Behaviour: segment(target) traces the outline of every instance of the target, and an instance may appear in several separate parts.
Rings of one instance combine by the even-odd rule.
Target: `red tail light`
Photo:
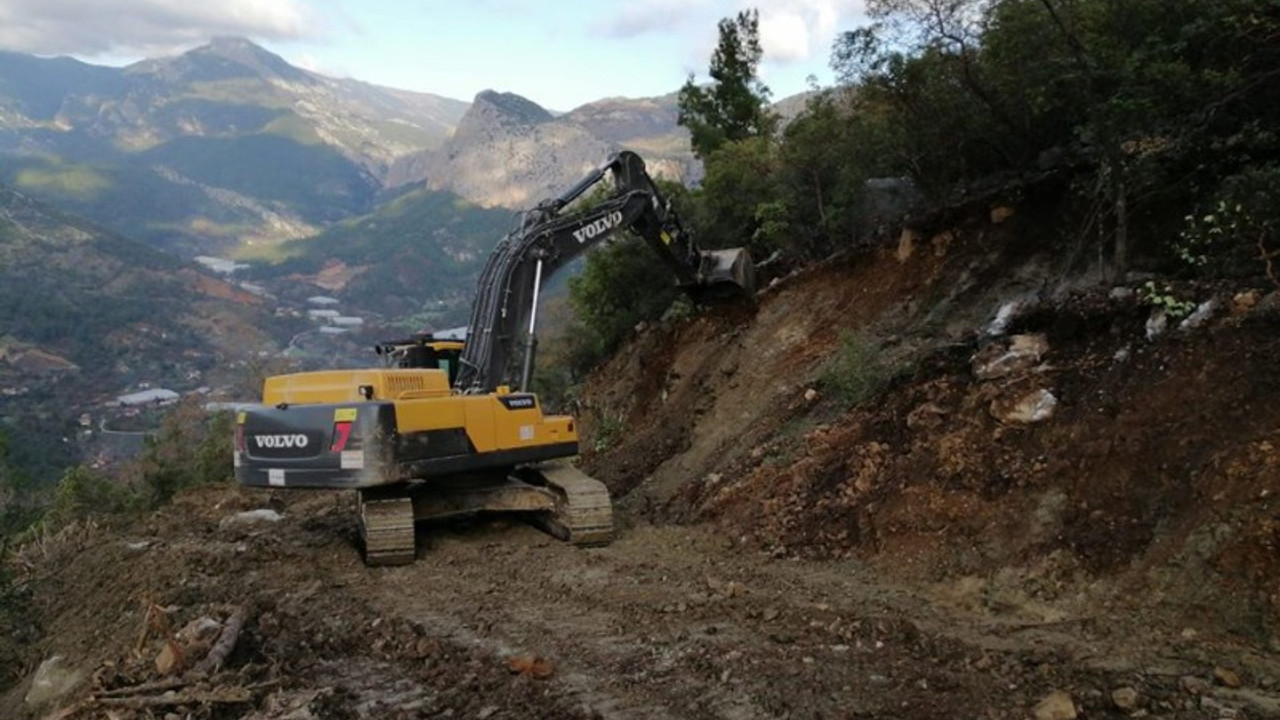
[[[244,426],[238,423],[235,427],[234,437],[235,449],[240,452],[245,452],[247,448],[246,443]]]
[[[331,452],[342,452],[345,448],[349,439],[351,431],[352,422],[339,422],[334,424],[332,437]]]

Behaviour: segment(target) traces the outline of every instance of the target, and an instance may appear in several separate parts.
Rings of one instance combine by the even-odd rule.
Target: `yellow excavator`
[[[704,251],[695,244],[635,153],[624,150],[564,193],[520,214],[516,228],[499,242],[482,271],[464,340],[424,334],[381,344],[377,351],[387,359],[384,367],[310,372],[269,377],[264,383],[262,402],[237,412],[234,443],[235,474],[239,482],[250,487],[358,490],[361,536],[368,565],[401,565],[415,560],[415,520],[494,512],[521,512],[558,538],[579,545],[607,544],[613,537],[612,506],[606,486],[573,467],[566,459],[578,454],[578,430],[573,417],[544,414],[538,398],[529,390],[535,358],[538,293],[546,280],[574,258],[619,231],[630,230],[645,240],[673,271],[678,283],[694,295],[754,294],[754,267],[745,249]],[[605,200],[584,210],[570,205],[608,177],[613,181]]]

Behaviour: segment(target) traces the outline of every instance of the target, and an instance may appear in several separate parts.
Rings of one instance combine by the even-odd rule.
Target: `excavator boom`
[[[564,265],[620,231],[629,230],[640,236],[672,271],[679,285],[696,296],[713,289],[730,288],[732,292],[749,296],[754,293],[754,267],[745,248],[704,251],[694,241],[646,171],[643,160],[632,151],[619,152],[564,193],[521,214],[517,227],[499,242],[481,274],[468,327],[468,334],[455,387],[464,393],[485,393],[501,386],[527,388],[532,360],[532,340],[538,293],[542,284]],[[586,209],[567,212],[572,203],[607,178],[613,179],[613,190],[606,200]]]

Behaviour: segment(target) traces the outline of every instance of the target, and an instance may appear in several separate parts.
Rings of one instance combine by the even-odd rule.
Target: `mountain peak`
[[[157,75],[171,82],[219,81],[240,78],[277,79],[293,82],[309,83],[315,80],[310,74],[291,65],[281,57],[269,51],[246,38],[237,36],[216,36],[206,44],[192,49],[176,57],[143,61],[131,67],[133,71]]]
[[[534,102],[514,93],[485,90],[477,94],[473,103],[472,110],[489,115],[507,125],[533,125],[553,119],[552,113]]]
[[[269,51],[244,37],[234,36],[216,36],[207,44],[189,51],[185,56],[221,58],[243,67],[262,77],[278,77],[288,80],[304,80],[310,78],[305,72],[291,65],[281,57]]]

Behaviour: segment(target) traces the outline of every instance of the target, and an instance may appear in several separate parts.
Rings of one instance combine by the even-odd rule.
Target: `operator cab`
[[[437,369],[446,371],[450,386],[454,383],[460,365],[459,361],[464,345],[461,340],[438,338],[429,333],[418,333],[406,339],[385,341],[376,346],[376,352],[384,357],[387,367],[395,367],[405,369]]]

